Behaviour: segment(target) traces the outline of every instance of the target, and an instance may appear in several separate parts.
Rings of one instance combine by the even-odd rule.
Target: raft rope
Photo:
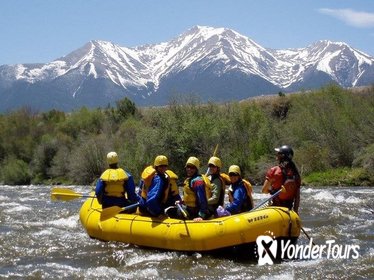
[[[289,218],[289,224],[288,233],[288,237],[291,237],[292,229],[292,221],[290,213],[290,212],[289,208],[287,211],[282,209],[275,209],[273,210],[280,211],[281,211],[287,214]]]

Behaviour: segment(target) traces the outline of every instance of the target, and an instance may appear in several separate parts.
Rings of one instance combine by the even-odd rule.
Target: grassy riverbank
[[[374,186],[373,178],[369,176],[364,168],[338,168],[320,172],[313,172],[303,177],[303,185],[312,186]]]
[[[112,107],[93,109],[85,108],[69,113],[54,110],[40,113],[25,108],[0,116],[0,182],[7,184],[68,184],[94,184],[95,180],[106,167],[105,158],[106,153],[113,150],[119,154],[121,166],[131,172],[137,181],[141,172],[146,165],[152,164],[154,157],[159,154],[164,154],[169,158],[170,168],[183,178],[185,160],[192,155],[199,157],[204,173],[208,159],[218,144],[217,155],[222,159],[225,173],[230,164],[240,165],[246,178],[250,178],[255,184],[262,184],[267,169],[275,164],[274,147],[284,144],[291,145],[296,153],[294,159],[301,172],[305,184],[316,185],[374,185],[374,87],[357,90],[346,90],[336,86],[328,86],[312,92],[261,97],[243,101],[220,104],[212,103],[201,105],[199,99],[191,95],[171,99],[169,106],[149,108],[138,108],[129,100],[125,98]]]

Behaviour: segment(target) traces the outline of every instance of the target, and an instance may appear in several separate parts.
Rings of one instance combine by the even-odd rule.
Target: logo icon
[[[267,264],[271,265],[273,264],[276,257],[278,244],[276,239],[272,237],[267,235],[261,235],[257,237],[256,241],[257,247],[258,261],[258,265],[263,265]]]

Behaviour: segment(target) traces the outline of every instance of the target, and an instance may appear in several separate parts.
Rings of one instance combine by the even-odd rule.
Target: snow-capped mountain
[[[104,106],[126,96],[139,105],[159,105],[167,103],[171,95],[176,94],[193,93],[199,95],[202,101],[218,101],[237,100],[263,94],[273,94],[281,91],[285,92],[319,87],[325,84],[334,82],[344,87],[367,85],[374,83],[374,58],[343,43],[326,41],[319,41],[305,48],[281,50],[276,50],[264,48],[248,38],[230,29],[196,26],[171,41],[158,44],[128,48],[104,41],[91,41],[82,47],[65,56],[45,64],[0,65],[0,111],[11,109],[26,105],[41,110],[55,109],[70,110],[83,106],[92,107]]]

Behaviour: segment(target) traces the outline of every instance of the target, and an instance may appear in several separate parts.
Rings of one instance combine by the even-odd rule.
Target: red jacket
[[[292,168],[287,168],[287,166],[285,170],[286,176],[284,179],[284,175],[280,166],[275,166],[268,170],[266,174],[266,179],[271,182],[272,189],[271,193],[274,193],[282,187],[283,184],[286,189],[286,193],[281,192],[278,199],[282,201],[293,201],[297,193],[298,188],[300,188],[301,182],[300,176],[294,172]]]

